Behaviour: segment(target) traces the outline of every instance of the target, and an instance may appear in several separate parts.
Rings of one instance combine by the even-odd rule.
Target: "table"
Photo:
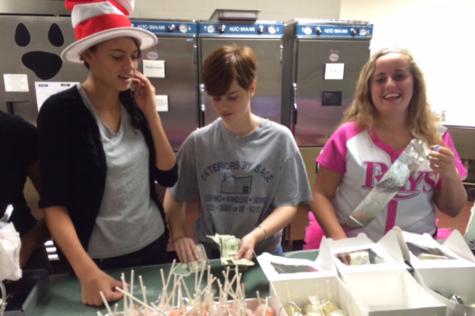
[[[49,284],[45,293],[37,303],[34,313],[35,316],[57,315],[80,316],[96,316],[99,309],[102,313],[107,313],[105,308],[88,307],[81,303],[80,296],[80,285],[76,277],[70,273],[65,275],[55,275],[50,277]],[[164,270],[166,276],[171,268],[171,264],[162,264],[164,265],[148,266],[134,268],[135,278],[135,284],[138,284],[138,275],[141,275],[147,288],[147,299],[154,300],[159,296],[162,286],[160,275],[160,269]],[[268,281],[260,267],[257,265],[243,272],[243,281],[245,285],[246,297],[256,297],[257,290],[263,298],[269,293]],[[298,258],[315,259],[317,255],[317,251],[299,251],[286,253],[287,257]],[[213,274],[219,277],[223,269],[217,260],[211,260],[211,270]],[[123,271],[128,282],[131,269],[123,269],[120,271],[111,271],[110,274],[120,280],[120,275]],[[193,285],[194,280],[191,276],[186,279]]]

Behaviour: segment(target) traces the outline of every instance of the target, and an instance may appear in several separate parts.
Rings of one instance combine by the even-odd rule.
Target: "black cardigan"
[[[90,110],[86,108],[76,86],[48,98],[40,110],[37,123],[39,139],[39,158],[41,189],[40,207],[60,206],[66,207],[74,225],[82,245],[86,250],[99,210],[104,190],[107,169],[105,156],[100,137],[98,126]],[[165,171],[158,170],[155,166],[155,152],[152,137],[143,113],[139,110],[131,96],[129,91],[120,94],[121,102],[132,118],[132,125],[142,130],[149,152],[150,196],[156,203],[164,220],[163,208],[157,197],[154,185],[156,181],[163,186],[170,187],[176,182],[178,173],[176,164],[172,169]],[[165,234],[169,234],[165,224]]]

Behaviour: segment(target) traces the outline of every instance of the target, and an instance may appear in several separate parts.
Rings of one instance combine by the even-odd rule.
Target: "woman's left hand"
[[[238,259],[245,258],[249,260],[252,260],[254,253],[255,246],[257,242],[256,238],[253,234],[252,232],[243,237],[241,240],[240,248],[236,255],[237,260]]]
[[[459,178],[458,173],[455,164],[455,157],[452,151],[448,148],[444,146],[436,145],[431,147],[431,150],[429,154],[429,161],[431,169],[436,172],[439,173],[442,178]]]
[[[157,113],[156,107],[155,92],[155,88],[147,77],[140,72],[136,70],[134,74],[133,85],[135,86],[134,95],[135,100],[138,106],[147,118],[151,117]]]

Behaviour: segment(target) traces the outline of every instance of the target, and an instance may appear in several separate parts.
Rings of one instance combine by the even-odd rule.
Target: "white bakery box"
[[[399,244],[402,256],[408,260],[415,271],[415,276],[431,295],[447,305],[447,315],[471,315],[475,316],[475,258],[464,239],[458,230],[454,230],[448,238],[442,243],[440,243],[427,234],[422,235],[404,232],[396,227],[383,237],[380,242],[384,243],[389,247],[394,247],[395,241]],[[458,303],[453,299],[449,299],[454,295],[465,303]]]
[[[278,316],[293,316],[287,313],[286,308],[289,304],[294,304],[298,306],[303,310],[309,303],[309,297],[317,297],[322,300],[328,300],[347,313],[343,315],[358,316],[362,316],[367,314],[361,309],[361,304],[356,301],[348,289],[338,277],[335,269],[331,270],[327,270],[318,265],[316,261],[304,259],[298,259],[271,255],[267,253],[262,253],[257,259],[269,282],[270,286],[269,292],[270,292],[271,305]]]
[[[361,309],[365,314],[373,316],[386,315],[410,316],[435,315],[442,316],[446,315],[446,305],[432,295],[412,277],[408,271],[409,266],[405,264],[399,249],[386,249],[383,244],[373,242],[364,234],[360,234],[356,237],[339,240],[334,240],[327,238],[323,238],[320,249],[321,253],[317,259],[318,263],[328,269],[327,263],[333,262],[344,283],[358,302],[362,304]],[[350,257],[351,264],[345,263],[338,258],[344,257],[347,262]],[[331,256],[325,259],[321,256]]]

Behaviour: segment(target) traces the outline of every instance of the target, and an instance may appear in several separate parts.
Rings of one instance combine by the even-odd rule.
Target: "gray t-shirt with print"
[[[286,127],[263,118],[259,127],[252,134],[245,136],[237,136],[225,128],[222,120],[219,118],[210,124],[193,132],[185,141],[178,152],[179,176],[177,183],[172,189],[172,193],[176,200],[183,201],[199,198],[202,211],[196,227],[197,240],[208,245],[213,243],[206,235],[221,234],[231,234],[241,238],[252,230],[260,223],[277,207],[287,205],[295,206],[301,203],[311,201],[312,197],[303,160],[292,135]],[[256,253],[274,250],[281,240],[282,230],[256,246]]]

